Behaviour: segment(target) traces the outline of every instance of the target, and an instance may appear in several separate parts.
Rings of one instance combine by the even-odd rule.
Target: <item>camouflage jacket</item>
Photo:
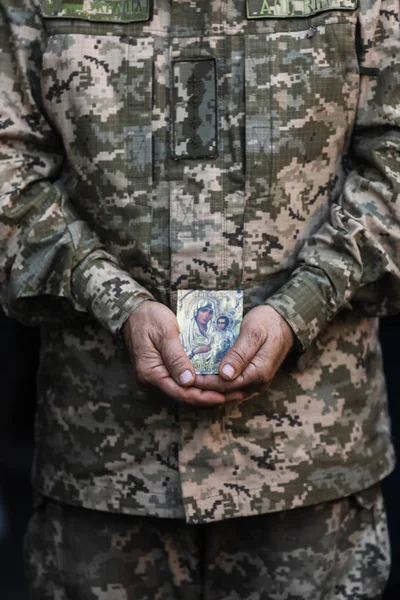
[[[400,310],[400,158],[400,74],[399,0],[216,0],[13,0],[1,0],[0,209],[0,278],[2,302],[8,313],[26,323],[41,325],[42,337],[34,485],[43,493],[65,501],[104,510],[182,518],[194,523],[291,508],[350,494],[384,477],[393,466],[376,316]],[[179,405],[156,393],[138,389],[119,331],[126,318],[145,298],[155,298],[175,309],[177,289],[244,289],[245,310],[268,301],[289,323],[298,337],[299,350],[288,358],[266,393],[249,401],[204,409]]]

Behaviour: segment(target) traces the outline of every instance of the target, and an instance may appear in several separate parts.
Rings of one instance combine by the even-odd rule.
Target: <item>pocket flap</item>
[[[70,2],[62,0],[41,0],[40,4],[42,15],[46,18],[55,18],[78,19],[93,21],[118,22],[128,22],[149,21],[151,16],[152,0],[83,0],[74,2]]]

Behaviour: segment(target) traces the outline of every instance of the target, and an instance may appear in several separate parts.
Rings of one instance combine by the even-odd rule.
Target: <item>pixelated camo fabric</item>
[[[126,513],[184,518],[195,523],[286,509],[347,495],[371,485],[391,470],[393,461],[375,316],[399,311],[400,57],[399,0],[110,0],[64,2],[57,0],[1,0],[0,165],[0,295],[7,313],[28,324],[41,326],[42,338],[34,486],[44,494],[75,504]],[[152,298],[176,310],[178,290],[243,290],[244,311],[268,302],[288,321],[296,335],[298,346],[277,374],[268,391],[251,400],[205,409],[177,405],[157,392],[139,388],[119,332],[123,323],[140,302]]]

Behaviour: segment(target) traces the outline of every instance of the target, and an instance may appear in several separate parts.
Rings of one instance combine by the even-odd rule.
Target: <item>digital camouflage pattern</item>
[[[284,512],[194,526],[168,519],[109,514],[49,501],[39,507],[29,525],[26,540],[26,555],[32,600],[47,600],[73,598],[90,600],[225,600],[298,600],[303,597],[318,600],[375,600],[381,597],[389,572],[389,544],[387,527],[381,494],[375,486],[355,496],[323,504]]]
[[[391,471],[394,459],[390,438],[376,316],[400,310],[399,235],[400,141],[399,0],[360,0],[358,7],[349,11],[349,0],[337,0],[329,12],[322,1],[315,15],[248,19],[245,0],[156,0],[149,21],[121,22],[120,13],[109,12],[105,23],[90,19],[99,14],[99,3],[85,3],[85,15],[77,4],[63,4],[71,12],[50,16],[47,1],[1,1],[1,93],[0,142],[1,176],[0,285],[3,305],[11,316],[42,327],[34,486],[45,495],[100,510],[178,518],[197,523],[288,509],[340,497],[368,487]],[[159,393],[138,389],[119,331],[126,318],[145,298],[154,298],[175,309],[177,289],[244,289],[244,309],[267,302],[277,309],[296,331],[300,352],[291,353],[267,392],[251,400],[210,408],[179,406]],[[202,141],[207,146],[215,119],[219,154],[212,158],[174,158],[174,132],[193,137],[193,128],[185,126],[191,98],[209,124]],[[188,90],[189,74],[181,69],[182,63],[201,64],[197,91]],[[215,115],[210,83],[213,61],[216,67]],[[180,93],[181,111],[170,105],[174,86]],[[172,65],[178,66],[178,80],[172,78]]]
[[[198,158],[215,157],[217,153],[217,129],[216,66],[214,58],[194,61],[174,61],[172,72],[173,83],[172,112],[173,134],[174,141],[173,145],[175,158]]]

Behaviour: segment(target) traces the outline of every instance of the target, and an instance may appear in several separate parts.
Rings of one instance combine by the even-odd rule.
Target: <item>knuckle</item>
[[[267,379],[270,368],[269,362],[265,356],[258,354],[252,359],[251,363],[255,370],[259,378],[264,381]]]
[[[186,361],[185,360],[185,356],[184,356],[180,353],[175,353],[171,355],[170,354],[168,361],[169,366],[174,369],[178,369],[184,366]]]
[[[246,353],[245,349],[240,346],[236,347],[234,347],[230,350],[229,355],[229,362],[234,362],[239,364],[243,364],[247,362],[246,357]],[[225,362],[228,362],[228,358],[227,361]]]
[[[138,363],[137,367],[136,368],[136,377],[139,384],[143,386],[150,385],[153,383],[155,378],[152,375],[151,371],[141,363]]]
[[[251,328],[247,333],[247,340],[251,347],[258,347],[263,343],[265,338],[265,334],[263,330],[260,328]]]
[[[136,368],[136,378],[138,383],[143,386],[147,385],[149,383],[147,378],[144,372],[143,371]]]

